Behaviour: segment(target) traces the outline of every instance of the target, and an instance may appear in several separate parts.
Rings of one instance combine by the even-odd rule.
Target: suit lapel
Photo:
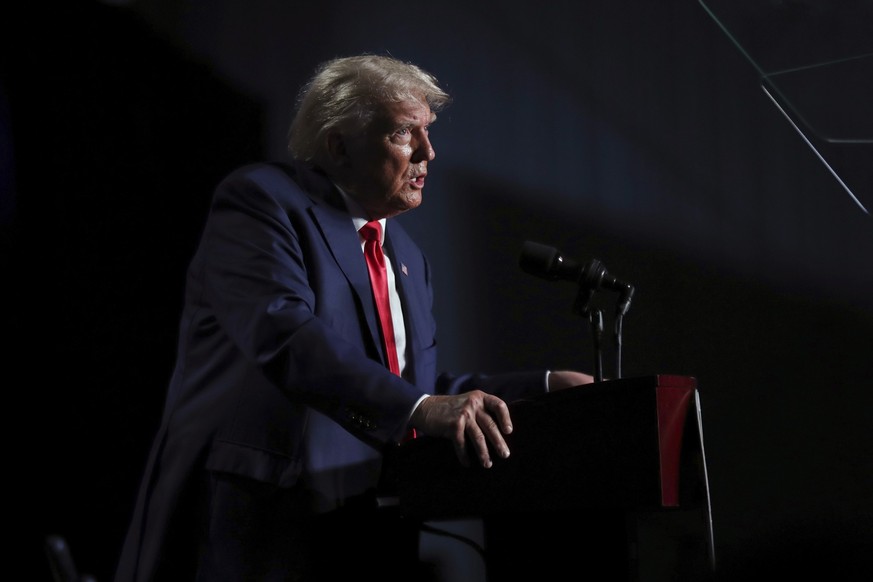
[[[380,354],[382,353],[382,344],[379,333],[378,318],[373,300],[367,267],[362,254],[359,237],[348,214],[344,211],[327,204],[322,203],[311,206],[310,211],[322,234],[324,241],[349,283],[363,311],[371,337]]]
[[[410,247],[405,236],[398,236],[400,227],[397,223],[393,223],[386,230],[385,252],[390,258],[395,274],[396,283],[404,310],[404,322],[406,327],[408,347],[407,353],[411,355],[426,347],[419,335],[429,313],[422,302],[427,290],[419,285],[423,277],[422,273],[409,273],[407,265],[416,264],[411,253],[417,253],[417,249]]]
[[[368,271],[362,254],[360,239],[346,210],[340,194],[323,175],[307,171],[301,178],[314,203],[309,210],[336,262],[346,277],[362,308],[370,335],[377,350],[382,356],[383,364],[387,365],[380,333],[378,315],[373,301]],[[417,250],[399,224],[389,219],[390,226],[386,227],[385,251],[392,263],[396,283],[403,307],[408,347],[407,353],[411,355],[428,346],[431,340],[419,336],[426,327],[430,314],[424,301],[428,294],[423,273],[409,273],[406,266],[416,264]]]

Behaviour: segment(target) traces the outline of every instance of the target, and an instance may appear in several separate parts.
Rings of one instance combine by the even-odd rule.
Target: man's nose
[[[414,154],[413,161],[416,163],[423,161],[432,161],[435,157],[435,151],[427,135],[424,135],[419,142]]]

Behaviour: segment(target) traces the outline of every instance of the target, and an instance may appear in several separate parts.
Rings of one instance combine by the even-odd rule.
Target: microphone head
[[[546,279],[553,280],[558,278],[556,267],[561,258],[557,249],[538,243],[530,241],[525,241],[522,250],[519,261],[519,265],[522,270],[530,274]]]
[[[585,289],[589,302],[595,290],[606,289],[620,293],[619,304],[619,311],[623,316],[629,308],[634,292],[633,286],[617,279],[608,273],[602,263],[597,259],[591,259],[587,264],[583,265],[563,257],[557,249],[543,244],[530,241],[524,241],[521,255],[518,263],[522,270],[530,274],[549,280],[565,280],[575,282],[580,285],[580,292]],[[581,312],[587,312],[587,301],[585,307],[581,308]]]

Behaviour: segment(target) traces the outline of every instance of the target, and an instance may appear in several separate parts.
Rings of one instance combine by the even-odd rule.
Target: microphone
[[[617,310],[620,315],[625,315],[629,308],[634,292],[634,287],[630,284],[620,280],[609,274],[599,260],[593,259],[584,264],[563,256],[557,249],[543,244],[530,241],[525,241],[519,261],[519,265],[524,272],[549,280],[565,280],[578,283],[580,287],[592,291],[603,289],[619,292],[619,297]]]

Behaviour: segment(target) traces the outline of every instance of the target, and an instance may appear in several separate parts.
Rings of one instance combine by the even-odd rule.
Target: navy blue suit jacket
[[[407,329],[407,367],[402,378],[388,372],[380,340],[377,317],[359,237],[336,189],[325,176],[304,165],[255,164],[235,171],[217,188],[199,246],[188,270],[176,365],[169,387],[162,421],[151,451],[119,567],[117,580],[149,579],[151,566],[161,558],[165,538],[175,526],[183,494],[205,471],[219,471],[285,488],[305,487],[311,491],[315,511],[329,510],[374,487],[379,479],[383,448],[397,443],[414,403],[424,394],[456,393],[476,388],[495,393],[510,401],[544,391],[544,371],[505,375],[438,375],[430,268],[424,255],[396,221],[387,221],[385,249],[394,266]]]

